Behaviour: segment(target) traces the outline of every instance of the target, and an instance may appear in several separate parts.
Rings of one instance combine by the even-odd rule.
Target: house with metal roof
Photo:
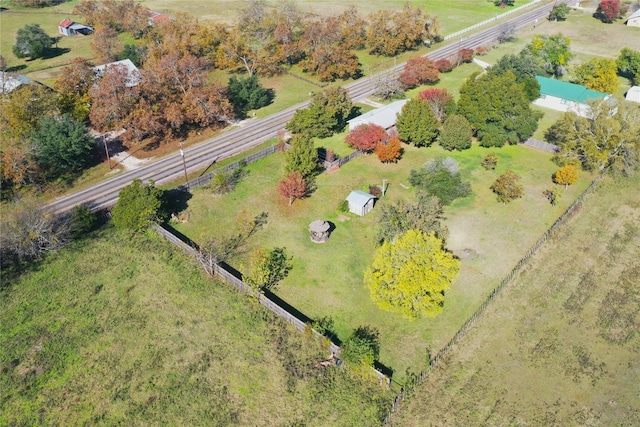
[[[360,216],[364,216],[373,209],[376,197],[370,194],[360,190],[354,190],[348,195],[346,199],[348,203],[349,211]]]
[[[127,74],[127,87],[133,87],[137,86],[140,82],[142,77],[139,70],[133,63],[129,58],[122,60],[97,66],[93,67],[93,69],[97,77],[102,77],[108,68],[117,67],[122,68],[126,70]]]
[[[58,27],[59,33],[66,36],[79,35],[88,35],[94,33],[94,28],[83,24],[77,23],[73,21],[68,18],[66,18],[59,23]]]
[[[588,117],[590,110],[587,101],[594,99],[606,99],[611,96],[604,93],[591,90],[583,86],[554,79],[538,76],[535,77],[540,85],[540,97],[532,102],[536,105],[564,112],[573,112],[583,117]]]
[[[25,76],[21,75],[10,74],[6,72],[0,71],[0,94],[7,94],[23,85],[38,84]]]
[[[394,126],[396,122],[398,114],[401,113],[403,107],[409,100],[407,99],[396,101],[382,107],[370,111],[354,118],[348,121],[350,131],[361,125],[366,124],[374,124],[380,126],[386,130],[387,130]]]
[[[640,9],[638,9],[630,16],[629,17],[625,22],[627,26],[633,26],[640,27]]]

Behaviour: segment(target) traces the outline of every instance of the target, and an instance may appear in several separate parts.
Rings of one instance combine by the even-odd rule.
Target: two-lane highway
[[[183,151],[189,173],[205,168],[218,159],[230,157],[254,147],[275,136],[291,118],[296,110],[308,106],[309,100],[265,118],[252,121],[240,128],[228,130],[221,135]],[[113,205],[116,201],[120,190],[131,183],[135,179],[152,180],[159,184],[180,178],[183,174],[181,154],[177,153],[161,159],[141,168],[125,172],[113,178],[75,193],[59,198],[48,206],[56,212],[63,212],[83,203],[95,209]],[[517,29],[533,24],[547,17],[554,3],[550,3],[539,7],[523,14],[466,37],[462,37],[453,43],[431,51],[426,55],[433,60],[452,57],[462,48],[474,48],[494,42],[507,25]],[[380,75],[376,75],[361,79],[345,86],[354,101],[365,98],[373,93]],[[404,62],[380,74],[398,74],[404,66]],[[566,3],[572,3],[576,0],[570,0]]]

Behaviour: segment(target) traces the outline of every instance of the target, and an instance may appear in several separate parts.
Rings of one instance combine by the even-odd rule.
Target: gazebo
[[[327,241],[329,237],[330,224],[326,221],[319,220],[315,220],[309,225],[309,229],[311,240],[316,243],[323,243]]]

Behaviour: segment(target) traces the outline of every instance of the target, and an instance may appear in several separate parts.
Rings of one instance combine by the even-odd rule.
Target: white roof
[[[640,103],[640,86],[632,86],[628,91],[625,97],[626,100]]]
[[[399,100],[382,107],[375,109],[348,121],[350,129],[352,129],[363,124],[374,124],[380,126],[385,129],[392,127],[395,123],[397,119],[397,115],[401,112],[404,105],[410,100],[405,99],[403,100]]]
[[[0,85],[1,89],[0,93],[9,93],[18,87],[24,84],[33,84],[33,81],[26,77],[22,75],[11,75],[5,72],[0,72]]]
[[[105,70],[113,66],[124,66],[127,70],[129,80],[126,86],[131,87],[135,86],[139,83],[141,79],[141,75],[137,67],[133,63],[129,58],[122,60],[97,66],[93,67],[94,70],[97,76],[100,77],[104,74]]]
[[[375,196],[360,190],[354,190],[347,196],[346,200],[350,203],[359,207],[363,207],[367,204],[370,199],[375,199]]]
[[[638,17],[640,17],[640,9],[637,10],[631,15],[627,18],[627,20]]]

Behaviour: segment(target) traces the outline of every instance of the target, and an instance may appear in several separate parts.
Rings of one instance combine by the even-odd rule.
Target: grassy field
[[[294,270],[275,293],[311,318],[330,316],[335,320],[339,337],[344,340],[354,327],[369,325],[380,329],[382,344],[380,361],[401,376],[407,367],[417,368],[423,365],[426,348],[438,349],[445,344],[481,301],[564,209],[588,184],[588,177],[583,177],[578,184],[568,189],[559,205],[552,208],[541,193],[552,186],[550,176],[556,168],[547,153],[522,146],[513,146],[494,151],[501,158],[498,169],[490,173],[479,167],[479,162],[488,150],[476,146],[465,152],[448,153],[437,147],[421,150],[406,145],[403,159],[396,165],[382,165],[374,155],[358,158],[334,173],[324,173],[318,177],[316,190],[310,198],[298,201],[291,206],[277,193],[276,184],[283,173],[283,156],[276,154],[248,167],[248,175],[232,194],[217,196],[204,189],[196,190],[189,203],[190,223],[174,225],[178,230],[196,241],[233,230],[237,213],[246,208],[254,214],[263,211],[269,212],[269,224],[256,238],[252,248],[284,246],[294,257]],[[409,169],[418,167],[430,158],[449,155],[459,161],[464,178],[471,182],[474,196],[456,202],[446,210],[450,232],[448,246],[463,259],[461,277],[448,293],[445,312],[438,318],[413,322],[378,309],[371,301],[362,281],[363,272],[372,260],[375,247],[375,213],[362,217],[339,214],[336,206],[352,190],[380,184],[383,178],[390,182],[390,190],[380,204],[413,199],[413,189],[405,190]],[[508,205],[499,204],[489,189],[492,181],[509,167],[522,175],[526,193],[524,198]],[[328,244],[320,245],[310,243],[307,226],[315,219],[329,220],[336,227]],[[231,263],[241,271],[247,258],[238,258]],[[316,145],[324,145],[321,139]]]
[[[219,282],[205,278],[201,270],[183,254],[151,232],[135,238],[108,227],[52,256],[17,278],[10,278],[4,271],[0,299],[0,425],[138,425],[277,426],[290,425],[329,426],[377,425],[392,396],[376,383],[353,376],[343,369],[321,369],[314,366],[329,355],[322,344],[277,319],[259,305]]]
[[[465,337],[454,347],[445,361],[417,389],[414,396],[393,418],[392,426],[477,426],[494,425],[631,426],[640,425],[638,353],[640,349],[640,198],[640,181],[637,176],[627,179],[606,179],[594,195],[589,196],[577,215],[571,219],[491,305]]]

